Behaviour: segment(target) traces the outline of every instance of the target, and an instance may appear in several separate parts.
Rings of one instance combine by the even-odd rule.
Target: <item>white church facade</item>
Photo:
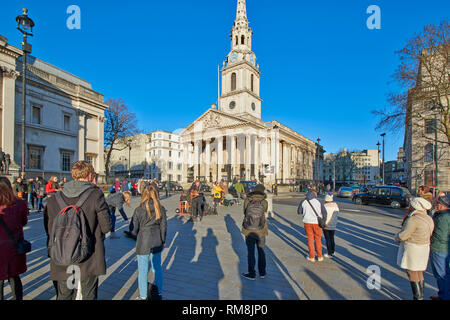
[[[239,178],[243,180],[256,180],[269,184],[276,182],[281,183],[310,182],[321,180],[321,164],[324,150],[317,143],[282,124],[276,121],[262,121],[262,100],[260,96],[260,85],[261,73],[252,49],[252,34],[247,17],[245,0],[238,0],[236,18],[231,33],[231,50],[223,64],[221,71],[222,88],[218,106],[214,105],[181,132],[184,159],[183,182],[189,182],[198,179],[208,182],[224,180],[229,181]]]

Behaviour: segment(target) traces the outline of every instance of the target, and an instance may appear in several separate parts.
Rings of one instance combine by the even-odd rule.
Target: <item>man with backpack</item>
[[[104,238],[111,228],[111,223],[108,209],[103,192],[91,182],[96,176],[93,166],[86,161],[78,161],[72,167],[72,176],[74,180],[66,183],[64,189],[48,199],[47,205],[44,209],[44,227],[48,237],[48,252],[51,260],[50,265],[50,279],[56,282],[57,300],[73,300],[78,282],[80,283],[80,289],[83,300],[97,300],[98,276],[106,274],[106,268]],[[67,281],[70,276],[71,281]]]
[[[244,202],[244,218],[242,228],[242,232],[245,238],[248,254],[248,273],[243,273],[242,276],[247,279],[252,280],[256,280],[255,263],[255,246],[257,247],[258,255],[258,269],[260,278],[265,278],[266,274],[266,261],[264,249],[265,243],[265,239],[268,234],[267,217],[268,203],[266,200],[265,187],[261,184],[255,185],[254,192],[250,192]]]

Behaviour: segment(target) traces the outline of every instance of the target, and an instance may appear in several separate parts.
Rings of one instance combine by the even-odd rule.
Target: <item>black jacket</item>
[[[147,255],[151,253],[156,253],[161,252],[166,241],[167,225],[166,209],[161,205],[161,219],[156,220],[156,213],[154,208],[153,201],[150,200],[149,206],[153,218],[149,217],[144,204],[136,208],[130,225],[130,230],[133,235],[137,236],[136,247],[136,255]]]
[[[88,182],[78,181],[73,180],[65,184],[65,188],[61,191],[63,200],[69,205],[75,205],[82,193],[91,188],[94,188],[94,190],[86,201],[81,207],[85,214],[91,231],[95,238],[94,254],[85,261],[79,265],[81,272],[81,279],[83,280],[91,276],[106,275],[106,266],[104,240],[104,236],[112,227],[109,215],[109,211],[103,192],[94,185]],[[55,196],[51,196],[48,200],[46,207],[44,209],[44,227],[48,237],[52,227],[54,219],[61,209],[57,203]],[[67,280],[68,276],[67,267],[55,265],[51,260],[50,267],[50,279],[60,281]]]

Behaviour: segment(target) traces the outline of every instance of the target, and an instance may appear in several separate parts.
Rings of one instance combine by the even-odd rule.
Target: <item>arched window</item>
[[[427,162],[432,162],[433,160],[433,144],[430,143],[425,146],[425,150],[424,161]]]
[[[251,78],[251,90],[253,93],[254,89],[254,76],[252,73]]]
[[[243,34],[241,37],[241,44],[245,44],[245,37]]]
[[[236,43],[234,44],[238,45],[239,44],[238,41],[238,36],[235,37]]]
[[[231,78],[231,91],[237,90],[236,89],[236,73],[232,73]]]

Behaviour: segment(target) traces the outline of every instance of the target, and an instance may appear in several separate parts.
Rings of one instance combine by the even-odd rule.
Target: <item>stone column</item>
[[[210,182],[210,172],[211,154],[210,143],[211,139],[209,137],[207,140],[206,138],[205,153],[205,176],[206,182]]]
[[[78,117],[78,160],[80,161],[85,160],[86,144],[86,118],[87,114],[83,111],[78,109],[77,113]]]
[[[200,175],[199,167],[200,161],[200,145],[199,145],[201,141],[197,140],[198,141],[194,141],[194,180],[196,180]]]
[[[182,172],[182,181],[187,183],[187,171],[189,167],[188,152],[188,144],[186,143],[182,143],[183,147],[182,151],[183,155]]]
[[[219,136],[218,138],[217,136],[218,141],[217,146],[218,150],[217,151],[217,165],[218,163],[217,170],[217,181],[220,181],[222,176],[222,171],[224,163],[223,158],[223,136]]]
[[[1,69],[3,80],[3,88],[0,87],[0,90],[3,90],[3,101],[2,122],[1,126],[2,134],[2,139],[1,144],[3,153],[10,155],[11,164],[10,166],[10,170],[15,172],[10,174],[17,175],[20,167],[17,163],[21,163],[20,155],[20,150],[18,154],[20,160],[16,163],[15,146],[15,139],[20,139],[20,137],[15,134],[15,98],[16,96],[15,83],[19,73],[11,69],[4,67]],[[20,142],[18,144],[20,147]]]
[[[288,152],[287,144],[284,142],[282,145],[282,176],[283,182],[286,182],[287,176],[288,158],[287,150]]]
[[[250,180],[251,178],[251,163],[252,149],[251,140],[252,136],[248,134],[245,137],[246,144],[245,149],[245,164],[246,180]]]
[[[231,137],[230,135],[231,141],[231,145],[230,149],[231,157],[231,176],[233,179],[233,176],[237,174],[236,171],[236,136],[232,135]]]
[[[255,141],[254,145],[255,151],[254,161],[255,175],[256,178],[259,182],[259,178],[260,166],[261,158],[260,154],[261,148],[260,144],[261,142],[260,138],[256,135],[255,136]]]

